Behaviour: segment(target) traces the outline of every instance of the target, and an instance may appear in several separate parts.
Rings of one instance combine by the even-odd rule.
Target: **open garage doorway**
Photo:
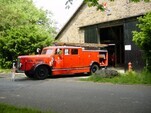
[[[124,38],[123,25],[118,25],[120,26],[114,26],[102,28],[97,29],[99,30],[99,35],[100,43],[105,44],[109,44],[111,45],[107,47],[107,48],[109,55],[109,66],[122,67],[124,67]]]

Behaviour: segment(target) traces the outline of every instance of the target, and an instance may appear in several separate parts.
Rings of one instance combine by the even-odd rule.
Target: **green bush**
[[[12,66],[12,61],[16,59],[18,55],[33,54],[35,54],[37,48],[43,48],[43,47],[51,45],[54,39],[54,35],[56,34],[55,28],[51,19],[51,14],[46,11],[36,8],[32,0],[0,0],[0,15],[1,13],[0,22],[0,68],[11,68]]]
[[[144,57],[146,61],[146,69],[150,71],[151,71],[151,48],[150,50],[151,46],[151,12],[148,12],[147,14],[138,18],[139,24],[137,24],[137,26],[139,29],[139,31],[133,31],[133,40],[138,47],[144,51]]]
[[[141,83],[146,84],[151,84],[151,72],[147,71],[143,71],[140,75],[140,77]]]

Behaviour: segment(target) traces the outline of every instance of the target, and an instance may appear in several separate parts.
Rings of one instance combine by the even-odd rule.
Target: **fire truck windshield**
[[[48,55],[53,53],[53,49],[45,49],[40,53],[43,54],[47,54]]]

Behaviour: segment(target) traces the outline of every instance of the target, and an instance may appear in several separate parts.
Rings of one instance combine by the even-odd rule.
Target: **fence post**
[[[15,74],[16,70],[15,63],[13,61],[12,71],[12,75],[11,78],[13,82],[15,79]]]

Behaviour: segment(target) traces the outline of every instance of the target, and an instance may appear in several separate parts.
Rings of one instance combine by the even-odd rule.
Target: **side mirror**
[[[56,51],[57,54],[60,55],[62,54],[62,50],[58,48]]]
[[[39,55],[41,53],[41,49],[39,48],[38,47],[36,51]]]

